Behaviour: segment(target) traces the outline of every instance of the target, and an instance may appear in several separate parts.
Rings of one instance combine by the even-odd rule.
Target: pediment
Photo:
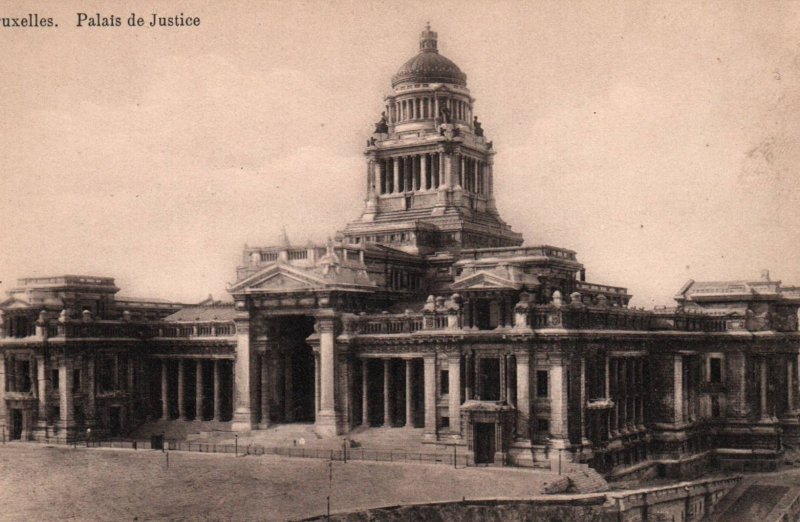
[[[256,284],[248,287],[252,289],[267,290],[291,290],[313,288],[314,284],[306,278],[303,278],[283,273],[276,273]]]
[[[486,289],[511,289],[515,290],[520,289],[522,285],[492,273],[484,271],[482,271],[468,275],[457,280],[451,285],[451,289],[458,291],[469,290],[473,289],[477,290]]]
[[[322,287],[326,285],[326,281],[312,273],[282,264],[274,264],[238,283],[229,290],[233,292],[252,291],[286,291],[303,290]]]
[[[30,303],[16,298],[12,297],[0,303],[0,308],[7,310],[20,309],[27,309],[31,307]]]

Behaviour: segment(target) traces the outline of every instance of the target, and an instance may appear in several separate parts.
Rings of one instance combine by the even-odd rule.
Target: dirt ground
[[[58,447],[24,443],[0,445],[0,520],[285,520],[323,514],[326,510],[326,497],[330,496],[332,512],[405,503],[452,500],[466,498],[522,497],[542,493],[542,484],[553,478],[552,474],[530,470],[481,468],[455,469],[442,465],[353,462],[333,462],[331,482],[329,463],[323,460],[260,456],[236,457],[229,455],[170,452],[168,469],[166,454],[162,452]]]

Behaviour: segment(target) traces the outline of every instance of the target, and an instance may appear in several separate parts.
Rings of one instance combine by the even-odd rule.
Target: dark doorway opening
[[[18,409],[12,409],[11,412],[10,440],[19,440],[22,438],[23,424],[23,414],[22,410]]]
[[[277,422],[315,422],[315,364],[313,351],[306,340],[313,333],[314,318],[307,316],[292,316],[275,320],[274,326],[277,343],[273,367],[269,373],[276,385],[277,394],[273,399],[274,406],[271,410],[271,417]]]
[[[475,464],[486,464],[494,462],[495,446],[495,423],[475,423],[475,438],[474,444],[475,452]]]
[[[114,406],[109,408],[109,434],[113,437],[120,436],[122,433],[121,412],[120,407]]]

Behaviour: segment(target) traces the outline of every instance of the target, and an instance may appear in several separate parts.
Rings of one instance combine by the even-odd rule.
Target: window
[[[58,389],[60,385],[59,375],[59,371],[58,369],[54,369],[52,370],[51,371],[51,388],[54,389]]]
[[[536,383],[537,397],[548,397],[549,385],[549,372],[546,370],[540,370],[536,372]]]
[[[441,428],[449,428],[450,425],[449,421],[449,417],[441,417]]]
[[[541,432],[548,432],[549,434],[549,419],[543,418],[537,418],[536,421],[536,431]]]
[[[709,360],[709,382],[714,383],[721,383],[722,381],[721,358],[717,357],[711,357]]]
[[[442,370],[440,373],[440,381],[441,395],[445,395],[449,394],[449,370]]]
[[[711,396],[711,414],[712,418],[719,418],[721,415],[720,404],[718,396]]]
[[[81,373],[80,369],[74,369],[73,372],[73,381],[72,392],[77,394],[80,390],[81,384]]]

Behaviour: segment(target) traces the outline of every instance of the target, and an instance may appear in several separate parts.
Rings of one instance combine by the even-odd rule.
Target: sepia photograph
[[[0,5],[0,404],[0,521],[67,520],[694,522],[799,521],[800,507],[800,1],[475,0],[55,1],[9,0]]]

